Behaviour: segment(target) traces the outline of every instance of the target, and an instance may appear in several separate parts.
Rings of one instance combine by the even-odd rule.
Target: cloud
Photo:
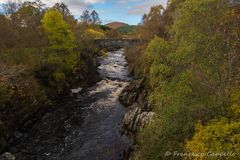
[[[156,0],[148,1],[150,0],[145,0],[140,3],[129,8],[131,9],[128,10],[128,14],[131,15],[142,15],[149,12],[151,7],[155,5],[160,5],[160,4],[164,6],[165,8],[167,4],[167,0]]]
[[[117,3],[122,4],[127,4],[133,2],[141,2],[143,0],[117,0]]]
[[[79,16],[85,8],[86,9],[90,9],[92,8],[93,0],[87,2],[86,0],[62,0],[62,2],[66,4],[70,10],[73,15]],[[53,2],[52,6],[54,4]],[[58,1],[60,0],[56,0]],[[57,3],[56,1],[55,3]]]
[[[85,3],[89,3],[93,4],[105,2],[105,0],[84,0]]]
[[[97,3],[102,3],[106,1],[104,0],[42,0],[43,3],[46,4],[47,7],[51,7],[52,6],[56,3],[62,2],[66,4],[70,10],[73,15],[79,16],[85,8],[86,9],[91,9],[93,5]],[[0,3],[6,3],[9,1],[7,0],[0,0]],[[22,0],[22,2],[27,1],[35,1],[33,0]],[[16,1],[18,0],[14,0]]]
[[[62,2],[66,3],[70,2],[70,3],[74,1],[76,2],[89,3],[93,4],[103,2],[106,0],[60,0],[62,1],[58,0],[42,0],[44,3],[49,4],[53,4],[58,2]],[[5,3],[9,1],[10,0],[0,0],[0,3]],[[20,0],[23,1],[35,1],[33,0]],[[12,1],[16,1],[18,0],[14,0]]]

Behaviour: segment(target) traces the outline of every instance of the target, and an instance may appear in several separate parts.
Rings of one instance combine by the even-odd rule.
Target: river
[[[118,100],[118,97],[124,87],[128,84],[131,79],[128,74],[127,67],[127,63],[123,54],[124,50],[123,49],[113,52],[109,52],[107,57],[98,59],[101,65],[97,68],[102,80],[95,85],[85,90],[74,96],[74,98],[67,98],[62,100],[63,102],[53,111],[46,114],[25,133],[20,136],[19,140],[15,142],[11,149],[19,160],[119,160],[123,159],[123,154],[127,151],[131,144],[131,140],[120,132],[125,109]]]

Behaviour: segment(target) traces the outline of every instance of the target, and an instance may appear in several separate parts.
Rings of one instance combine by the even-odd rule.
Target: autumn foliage
[[[146,46],[144,51],[138,52],[140,55],[135,62],[136,68],[142,77],[148,78],[148,85],[151,92],[149,98],[149,102],[152,106],[153,110],[156,114],[152,122],[139,133],[137,143],[139,146],[135,159],[197,159],[238,159],[239,155],[239,141],[240,127],[238,114],[239,108],[239,96],[235,96],[234,102],[231,97],[239,92],[239,70],[240,66],[239,59],[240,52],[239,43],[239,8],[229,3],[229,1],[209,0],[175,0],[170,2],[165,11],[159,6],[153,7],[149,14],[144,16],[142,26],[140,26],[140,36],[143,34],[150,39]],[[182,153],[205,153],[212,152],[216,153],[231,152],[236,156],[227,156],[223,157],[215,156],[209,157],[205,156],[199,157],[173,156],[175,155],[165,156],[166,152],[174,153],[174,151]],[[130,53],[126,54],[131,57]]]

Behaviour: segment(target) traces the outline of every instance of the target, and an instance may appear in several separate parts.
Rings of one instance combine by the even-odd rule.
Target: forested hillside
[[[135,76],[146,79],[146,87],[150,93],[147,98],[150,105],[155,114],[153,120],[146,126],[137,133],[136,145],[130,159],[154,160],[165,159],[239,159],[240,147],[240,123],[239,119],[240,99],[239,81],[240,75],[240,6],[232,1],[224,0],[170,0],[166,9],[161,6],[154,6],[149,13],[143,16],[142,22],[138,29],[138,36],[145,41],[141,44],[129,49],[127,53],[127,58],[130,64],[130,70]],[[225,155],[216,155],[225,153]]]

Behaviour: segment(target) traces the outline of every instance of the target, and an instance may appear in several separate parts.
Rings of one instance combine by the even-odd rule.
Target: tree
[[[68,51],[72,51],[75,46],[75,39],[74,35],[70,29],[70,28],[66,22],[64,21],[62,16],[57,10],[51,9],[52,10],[48,10],[45,14],[42,21],[42,25],[44,29],[48,35],[48,38],[50,42],[51,46],[51,48],[57,51],[64,52]]]
[[[240,127],[240,121],[229,121],[225,118],[221,118],[223,119],[211,121],[207,126],[203,126],[200,123],[196,125],[196,133],[193,138],[192,140],[187,141],[186,145],[185,145],[188,152],[191,153],[201,153],[210,154],[212,153],[213,155],[219,153],[223,155],[195,157],[191,157],[188,159],[198,160],[196,159],[206,160],[211,158],[213,160],[218,160],[222,158],[224,159],[235,160],[239,160],[239,156],[238,155],[240,152],[240,130],[239,125]],[[228,154],[229,155],[224,155],[224,153]]]
[[[164,11],[163,18],[164,27],[167,33],[167,38],[171,38],[168,36],[170,36],[171,28],[173,24],[177,19],[180,15],[179,12],[179,8],[181,8],[181,5],[187,0],[169,0],[168,2],[167,9]]]
[[[3,8],[6,15],[11,15],[17,11],[20,7],[20,5],[19,1],[15,0],[7,0],[9,1],[5,4],[3,4]]]
[[[150,86],[152,89],[156,89],[158,87],[162,85],[160,84],[165,82],[164,81],[168,80],[168,79],[171,75],[171,66],[169,66],[169,60],[170,62],[168,55],[170,52],[171,48],[168,42],[161,38],[157,37],[156,37],[152,40],[151,40],[147,47],[142,61],[144,62],[145,66],[145,73],[148,78],[149,76],[149,82]]]
[[[15,46],[19,39],[19,35],[18,33],[12,25],[10,20],[5,17],[4,15],[0,15],[0,25],[1,23],[0,28],[0,48],[6,48],[4,47],[10,48]]]
[[[36,0],[32,3],[34,3],[35,7],[39,9],[41,12],[45,7],[46,5],[40,0]]]
[[[71,16],[71,13],[67,6],[67,5],[62,2],[60,3],[53,4],[55,5],[51,8],[57,9],[56,10],[62,14],[62,16]]]
[[[94,24],[101,24],[101,21],[98,14],[95,10],[93,10],[90,15],[91,17],[91,22]]]
[[[231,97],[232,104],[229,110],[229,113],[225,115],[225,116],[218,119],[211,120],[210,122],[206,124],[202,124],[201,122],[198,122],[195,128],[196,132],[192,139],[186,141],[186,142],[185,146],[188,152],[193,153],[221,153],[223,154],[227,152],[233,154],[231,155],[222,155],[222,157],[218,156],[215,156],[209,158],[214,159],[212,160],[217,160],[220,158],[236,160],[239,159],[238,153],[239,154],[240,152],[240,127],[239,129],[240,123],[240,91],[238,86],[237,89],[233,90],[233,92]],[[210,159],[207,157],[193,157],[190,159]]]
[[[27,1],[18,5],[20,6],[18,9],[18,10],[10,15],[10,20],[12,24],[12,27],[14,27],[15,31],[19,33],[20,37],[17,45],[19,46],[26,47],[30,47],[43,46],[44,44],[44,39],[42,35],[42,31],[40,28],[42,16],[43,15],[42,12],[35,2],[30,2]]]
[[[139,27],[139,31],[141,38],[146,40],[150,40],[156,36],[163,37],[165,37],[165,31],[163,25],[164,27],[163,20],[163,16],[164,8],[160,5],[158,6],[153,6],[148,14],[143,15],[142,19],[142,23]]]
[[[90,13],[90,11],[88,10],[84,10],[81,16],[80,17],[81,22],[88,25],[91,24],[96,25],[100,25],[101,23],[101,21],[97,12],[94,10]]]
[[[55,9],[49,9],[45,14],[42,21],[42,25],[45,31],[48,35],[48,37],[50,44],[50,50],[47,56],[45,65],[49,67],[50,73],[50,80],[51,78],[55,81],[49,83],[54,84],[54,87],[58,88],[58,92],[62,92],[63,86],[65,85],[67,77],[69,76],[69,77],[73,75],[74,69],[74,68],[77,64],[78,55],[75,51],[74,53],[74,48],[76,47],[75,40],[75,36],[71,30],[68,24],[64,21],[63,17],[60,12],[59,12]]]
[[[34,7],[32,3],[28,3],[26,2],[22,5],[23,6],[19,8],[17,12],[16,12],[11,15],[11,19],[15,26],[23,28],[21,27],[24,27],[30,29],[32,29],[38,27],[40,25],[41,13],[39,9],[35,7]]]
[[[52,8],[52,9],[56,9],[63,17],[64,21],[68,23],[69,27],[70,26],[73,30],[74,28],[75,27],[77,22],[74,17],[71,13],[70,10],[69,10],[67,5],[62,2],[60,3],[56,3]]]
[[[91,23],[92,19],[91,18],[91,14],[90,16],[89,10],[84,10],[81,16],[80,17],[81,21],[84,23]]]
[[[15,30],[14,32],[19,34],[18,39],[17,37],[18,44],[17,42],[16,46],[27,47],[33,47],[44,46],[45,42],[46,42],[44,37],[43,36],[41,28],[40,28],[43,11],[44,4],[40,0],[30,1],[26,1],[22,2],[19,0],[10,0],[9,2],[3,5],[5,12],[6,15],[11,23],[11,27]]]
[[[145,21],[146,23],[147,18],[147,14],[145,14],[142,16],[141,23],[140,25],[144,25]]]

